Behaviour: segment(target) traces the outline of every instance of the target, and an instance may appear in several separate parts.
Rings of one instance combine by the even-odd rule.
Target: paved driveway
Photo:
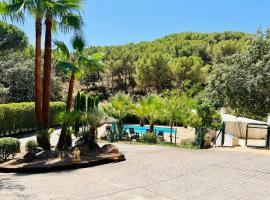
[[[19,199],[72,199],[76,200],[85,199],[93,199],[106,200],[110,199],[121,200],[133,200],[153,199],[157,200],[174,199],[178,200],[191,199],[215,199],[219,200],[226,199],[254,199],[258,200],[270,198],[270,158],[268,155],[210,150],[186,150],[175,148],[165,147],[122,144],[118,145],[126,156],[127,161],[90,168],[81,169],[72,171],[65,171],[54,173],[28,175],[10,174],[0,174],[0,200]]]

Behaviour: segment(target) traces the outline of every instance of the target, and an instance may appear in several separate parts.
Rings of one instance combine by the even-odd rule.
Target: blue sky
[[[84,30],[84,34],[87,41],[88,45],[115,45],[143,41],[150,41],[155,39],[172,33],[188,31],[199,32],[216,32],[228,30],[250,32],[254,33],[259,28],[265,29],[270,26],[270,0],[83,0],[85,1],[82,13],[85,23]],[[34,22],[28,18],[26,23],[19,25],[27,34],[31,43],[34,44]],[[58,33],[54,35],[54,39],[60,39],[69,42],[72,35],[65,35]]]

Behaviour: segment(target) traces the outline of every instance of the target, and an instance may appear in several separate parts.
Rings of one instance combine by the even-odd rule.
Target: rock
[[[119,150],[115,145],[111,144],[106,144],[102,146],[100,150],[101,153],[108,154],[112,154],[113,153],[118,154],[119,152]]]
[[[58,157],[58,152],[54,151],[42,151],[40,152],[35,155],[38,160],[49,159]]]
[[[99,139],[103,140],[107,140],[107,136],[105,135],[103,135],[99,137],[101,138]]]
[[[42,151],[44,151],[42,147],[35,147],[37,148],[33,149],[33,153],[37,154],[38,153]]]
[[[84,156],[89,154],[90,152],[89,145],[83,143],[79,143],[79,144],[75,146],[72,150],[72,152],[76,149],[74,148],[78,148],[80,151],[80,155],[83,155]]]
[[[84,156],[85,155],[87,155],[99,152],[100,148],[98,144],[96,143],[90,145],[89,143],[82,143],[84,142],[77,144],[72,150],[72,151],[76,148],[78,148],[80,150],[80,154]]]
[[[30,162],[35,160],[36,158],[36,157],[35,153],[31,152],[27,152],[24,156],[23,158],[24,158],[26,162]]]

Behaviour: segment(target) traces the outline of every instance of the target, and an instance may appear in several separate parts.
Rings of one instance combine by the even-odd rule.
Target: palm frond
[[[0,2],[0,14],[3,15],[7,15],[8,14],[8,10],[7,6],[8,6],[6,2]]]
[[[72,72],[73,73],[77,73],[79,71],[79,67],[78,69],[74,64],[66,62],[57,62],[56,67],[57,68],[58,68],[64,72],[64,73],[68,73]]]
[[[64,42],[60,41],[54,41],[54,45],[56,46],[56,50],[63,54],[66,58],[67,59],[71,58],[70,57],[70,53],[68,48]]]
[[[104,72],[105,68],[105,64],[103,62],[101,58],[103,58],[103,54],[101,54],[97,53],[99,54],[95,54],[91,56],[89,56],[81,55],[78,59],[78,61],[79,65],[83,67],[86,72],[90,73],[97,72],[97,71]]]
[[[25,18],[24,17],[23,8],[24,10],[25,1],[21,0],[20,1],[10,2],[11,3],[1,2],[0,5],[0,13],[5,20],[8,17],[12,20],[10,21],[23,22]]]
[[[83,23],[82,17],[80,15],[71,13],[68,13],[62,16],[60,21],[58,25],[59,25],[60,30],[64,32],[74,31],[75,32],[79,32],[81,30]]]
[[[72,43],[73,49],[81,53],[85,47],[85,45],[86,45],[84,40],[82,36],[81,35],[77,35],[73,38]]]

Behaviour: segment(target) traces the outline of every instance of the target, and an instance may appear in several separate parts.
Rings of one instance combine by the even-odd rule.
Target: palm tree
[[[162,105],[162,98],[158,95],[152,94],[150,94],[145,97],[143,97],[139,103],[141,104],[139,105],[143,107],[143,109],[145,118],[147,119],[150,125],[150,129],[149,130],[150,132],[154,132],[154,123],[160,118]]]
[[[30,13],[35,19],[36,44],[35,51],[35,122],[37,131],[41,130],[43,126],[42,123],[42,90],[41,67],[41,46],[42,24],[42,19],[44,16],[43,14],[45,10],[45,6],[46,2],[43,0],[11,0],[7,3],[3,2],[0,9],[5,16],[10,16],[11,20],[15,19],[17,21],[24,21],[24,12]],[[45,147],[49,145],[48,141],[46,142],[47,139],[43,138],[38,133],[37,140],[40,146]]]
[[[145,125],[146,111],[147,105],[144,104],[147,102],[140,100],[142,101],[140,101],[135,105],[134,110],[134,114],[140,118],[140,126],[144,126]]]
[[[103,66],[102,59],[103,55],[98,53],[91,56],[87,56],[84,52],[85,48],[85,42],[81,36],[78,35],[73,38],[72,45],[75,52],[70,52],[66,44],[60,41],[55,42],[56,47],[56,52],[61,61],[57,61],[56,67],[60,69],[66,73],[70,75],[68,94],[66,108],[66,112],[70,112],[72,107],[73,92],[74,84],[75,79],[76,75],[81,75],[94,72],[98,70],[101,71],[104,69],[104,64]],[[59,140],[57,147],[62,150],[67,148],[69,146],[65,146],[66,134],[67,127],[64,122],[61,132]]]
[[[73,112],[61,112],[57,115],[56,120],[58,124],[62,123],[65,128],[65,134],[66,134],[71,137],[65,137],[64,140],[62,135],[62,145],[66,147],[71,146],[72,144],[71,136],[74,132],[72,128],[73,124],[77,121],[80,121],[82,116],[80,112],[76,111],[71,111]]]
[[[51,58],[52,48],[52,32],[53,24],[60,20],[60,28],[65,31],[69,31],[71,29],[80,30],[82,23],[81,17],[75,13],[81,8],[82,0],[56,0],[58,1],[47,0],[47,4],[45,11],[45,17],[46,15],[45,24],[46,28],[45,37],[44,63],[43,70],[43,92],[42,111],[42,115],[43,125],[45,129],[49,129],[49,108],[50,98],[51,76],[51,64],[52,56]]]
[[[123,121],[125,117],[129,114],[133,112],[134,108],[133,100],[129,94],[126,94],[122,92],[119,92],[114,96],[110,98],[107,104],[103,106],[103,109],[108,116],[113,117],[119,120],[117,127],[118,127],[118,131],[119,137],[118,139],[121,139],[124,125]]]
[[[85,112],[82,118],[85,124],[91,125],[90,126],[90,132],[88,140],[90,149],[95,147],[96,138],[97,128],[99,126],[104,122],[105,118],[105,116],[103,112],[96,107],[95,107],[88,112]]]
[[[35,71],[35,118],[36,128],[38,131],[44,128],[49,128],[49,108],[50,86],[51,57],[51,32],[53,21],[55,25],[57,23],[56,19],[60,19],[59,25],[61,29],[65,31],[69,31],[72,26],[75,29],[80,29],[82,23],[79,15],[73,14],[73,11],[79,9],[82,1],[80,0],[59,0],[55,1],[51,0],[11,0],[7,2],[0,2],[0,14],[5,16],[9,16],[13,20],[20,21],[24,21],[24,12],[28,12],[35,18],[36,38]],[[42,24],[42,20],[45,15],[46,17],[46,31],[45,48],[44,63],[43,94],[42,91],[41,66],[41,46]],[[37,133],[37,140],[40,146],[41,146],[45,149],[49,149],[50,144],[47,138]]]

